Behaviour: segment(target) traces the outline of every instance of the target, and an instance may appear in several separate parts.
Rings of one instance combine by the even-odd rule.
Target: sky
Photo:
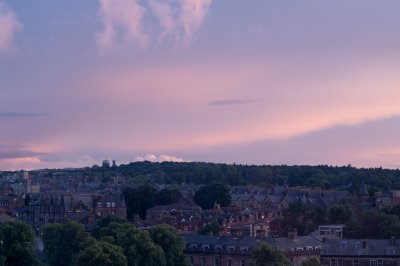
[[[197,161],[246,164],[331,165],[351,165],[359,167],[400,168],[400,15],[400,0],[268,0],[73,0],[65,1],[43,0],[0,0],[0,170],[78,167],[100,164],[103,159],[117,160],[117,164],[135,161]]]

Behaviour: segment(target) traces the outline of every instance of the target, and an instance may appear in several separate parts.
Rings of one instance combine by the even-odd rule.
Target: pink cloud
[[[4,2],[0,2],[0,54],[6,54],[14,52],[16,48],[14,43],[15,39],[15,35],[17,32],[22,30],[23,26],[16,16],[14,12],[9,9]]]
[[[163,154],[159,155],[151,154],[147,154],[143,156],[137,156],[135,159],[135,161],[142,161],[161,162],[183,162],[186,161],[181,158],[171,155],[167,155]]]
[[[96,40],[100,49],[113,49],[126,46],[131,46],[135,44],[144,49],[154,43],[161,43],[167,37],[174,39],[176,47],[187,47],[192,41],[194,33],[202,24],[209,10],[212,0],[152,0],[145,4],[141,4],[138,0],[100,0],[100,15],[103,26],[103,30],[96,35]],[[158,21],[158,25],[155,25],[154,19]]]
[[[188,45],[191,40],[194,31],[202,24],[204,19],[208,12],[210,6],[213,0],[196,0],[188,1],[182,0],[182,12],[180,16],[180,19],[182,22],[184,33],[182,40],[183,45]]]
[[[140,5],[137,0],[100,0],[100,14],[103,25],[103,30],[96,35],[96,40],[99,47],[104,50],[113,49],[117,45],[130,45],[134,43],[138,44],[141,48],[145,48],[148,42],[148,37],[144,30],[143,20],[146,12],[145,8]]]

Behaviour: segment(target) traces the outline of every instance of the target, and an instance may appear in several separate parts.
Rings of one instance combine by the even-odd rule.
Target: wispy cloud
[[[212,106],[216,106],[233,105],[241,105],[254,103],[257,101],[247,100],[241,100],[231,99],[229,100],[222,100],[210,101],[209,100],[208,105]]]
[[[17,32],[22,30],[23,26],[21,22],[17,18],[14,12],[9,9],[4,1],[0,1],[0,55],[3,55],[15,52],[16,48],[15,47],[15,35]]]
[[[142,48],[146,46],[148,42],[148,37],[144,30],[143,22],[146,9],[142,6],[141,6],[137,0],[100,0],[100,14],[103,25],[103,30],[96,35],[96,39],[98,46],[102,49],[112,49],[119,42],[126,44],[131,44],[136,43]]]
[[[14,145],[1,145],[0,143],[0,160],[8,159],[23,158],[31,157],[41,155],[45,154],[43,153],[42,153],[30,150],[20,146]]]
[[[0,118],[29,118],[38,117],[42,117],[46,115],[45,113],[31,112],[0,112]]]
[[[98,45],[101,50],[113,50],[117,48],[136,45],[143,49],[154,43],[160,44],[168,37],[174,40],[176,47],[186,47],[191,44],[195,32],[202,24],[209,10],[212,0],[150,0],[142,4],[137,0],[100,0],[100,15],[103,26],[103,30],[96,34],[96,40]]]
[[[181,42],[184,46],[190,44],[194,31],[202,24],[204,19],[208,12],[208,10],[213,0],[193,0],[189,1],[181,0],[182,10],[180,17],[182,24],[184,32]]]

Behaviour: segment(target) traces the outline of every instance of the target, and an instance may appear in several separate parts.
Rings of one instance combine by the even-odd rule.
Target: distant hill
[[[145,161],[143,162],[135,162],[124,165],[112,167],[102,167],[96,166],[77,169],[48,170],[49,174],[52,175],[57,172],[79,172],[86,175],[111,175],[118,174],[131,178],[143,178],[155,183],[166,184],[205,184],[213,182],[219,182],[231,185],[256,185],[271,186],[277,183],[282,184],[286,183],[290,186],[306,186],[327,188],[338,188],[344,190],[353,189],[357,189],[363,180],[369,187],[370,193],[377,190],[394,189],[400,189],[400,170],[385,169],[379,168],[357,168],[350,166],[329,166],[325,165],[315,166],[296,166],[278,165],[274,166],[266,165],[245,165],[196,162],[166,162],[156,163]]]

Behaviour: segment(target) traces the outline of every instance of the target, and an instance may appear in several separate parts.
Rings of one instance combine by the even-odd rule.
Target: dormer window
[[[107,206],[108,208],[111,207],[111,203],[109,202],[107,202]]]
[[[227,248],[228,252],[234,252],[235,250],[235,246],[228,246]]]
[[[191,250],[197,249],[197,244],[191,244],[190,247]]]
[[[214,250],[218,252],[221,251],[222,251],[222,246],[220,245],[216,245],[214,248]]]
[[[100,202],[98,202],[97,207],[100,208],[102,207],[102,203]]]
[[[112,202],[111,205],[114,209],[115,207],[115,202]]]
[[[210,246],[209,248],[209,245],[202,245],[202,249],[205,251],[209,250]]]
[[[249,250],[249,248],[247,247],[241,247],[240,250],[242,253],[250,251]]]

